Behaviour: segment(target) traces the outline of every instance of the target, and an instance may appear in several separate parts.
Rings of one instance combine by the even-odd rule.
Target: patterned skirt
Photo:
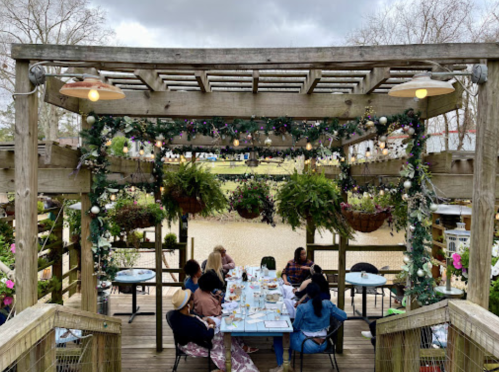
[[[237,338],[232,338],[232,344],[231,348],[232,358],[232,372],[259,372],[248,354],[242,349],[243,345]],[[214,336],[212,342],[211,359],[218,369],[225,371],[225,350],[223,337],[223,333],[219,332]],[[180,346],[183,352],[193,357],[208,357],[208,350],[194,343],[190,342],[184,346]]]

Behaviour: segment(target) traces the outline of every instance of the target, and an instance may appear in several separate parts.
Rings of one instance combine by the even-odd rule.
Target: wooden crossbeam
[[[151,70],[138,69],[133,72],[140,80],[145,85],[152,91],[163,91],[167,90],[166,84],[163,81],[159,76],[157,71]]]
[[[70,97],[59,93],[59,91],[65,83],[61,80],[57,78],[53,77],[46,78],[45,89],[45,93],[44,98],[45,102],[48,102],[55,106],[63,108],[71,112],[78,113],[79,111],[79,99],[74,97]]]
[[[390,78],[390,68],[374,68],[364,80],[360,82],[354,90],[354,93],[361,94],[369,94],[371,93]]]
[[[322,71],[317,69],[309,70],[309,74],[306,80],[304,85],[302,87],[300,93],[303,94],[309,94],[313,93],[314,90],[317,85],[320,81],[322,76]]]
[[[202,93],[207,93],[211,92],[211,88],[205,71],[196,71],[195,73],[195,77],[198,84],[200,88]]]
[[[256,66],[288,68],[323,68],[327,66],[341,68],[338,64],[359,69],[370,64],[374,67],[406,66],[413,64],[427,64],[427,60],[439,61],[447,63],[454,63],[458,61],[477,61],[481,59],[499,59],[499,46],[495,43],[457,43],[455,44],[439,44],[376,46],[361,46],[310,48],[272,48],[190,49],[139,48],[121,47],[92,46],[12,44],[11,55],[12,59],[91,62],[104,67],[125,65],[151,69],[173,68],[177,69],[188,66],[196,66],[201,69],[252,69]]]
[[[94,103],[87,100],[81,100],[79,109],[83,112],[89,112],[93,111],[100,114],[139,116],[187,118],[204,118],[214,116],[240,118],[261,117],[274,117],[287,116],[299,119],[321,119],[325,117],[334,117],[346,120],[352,119],[364,115],[366,106],[376,107],[377,112],[386,115],[398,114],[410,107],[425,113],[426,105],[424,101],[416,102],[412,99],[394,99],[385,95],[374,94],[366,95],[342,94],[344,95],[324,94],[307,95],[283,93],[268,93],[264,95],[241,92],[228,92],[213,94],[205,94],[201,92],[183,92],[168,91],[164,92],[127,92],[124,99],[117,101],[99,101]]]
[[[90,183],[91,175],[90,171],[85,169],[81,170],[76,174],[72,174],[73,170],[64,168],[54,169],[43,169],[38,169],[38,192],[43,193],[88,193],[90,190]],[[15,190],[15,173],[14,169],[4,169],[0,171],[0,192],[11,192]]]
[[[253,72],[253,78],[252,85],[253,93],[257,93],[258,91],[258,87],[259,83],[260,75],[259,71],[255,70]]]

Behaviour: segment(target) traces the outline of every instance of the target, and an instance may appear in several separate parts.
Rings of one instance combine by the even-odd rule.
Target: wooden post
[[[155,252],[156,274],[156,347],[158,352],[163,351],[163,314],[162,279],[162,270],[163,266],[162,259],[163,252],[162,251],[162,223],[160,223],[155,226]],[[161,200],[161,193],[159,189],[155,191],[155,200]]]
[[[181,246],[179,246],[179,268],[181,269],[184,267],[187,261],[187,244],[186,242],[181,244]],[[185,279],[185,273],[181,270],[179,274],[179,282],[182,284]]]
[[[338,308],[344,310],[345,308],[345,292],[346,284],[345,280],[346,270],[346,252],[348,244],[348,239],[344,237],[340,236],[339,240],[338,257],[338,300],[337,304]],[[338,336],[337,340],[336,349],[337,353],[343,353],[344,337],[344,325],[338,331]],[[348,201],[347,193],[342,192],[342,197],[344,202]]]
[[[57,253],[58,260],[55,261],[52,267],[52,276],[58,278],[61,283],[60,288],[52,292],[52,303],[63,304],[62,286],[63,266],[63,217],[63,211],[59,216],[59,209],[53,212],[58,214],[61,221],[54,221],[56,225],[60,223],[60,226],[55,227],[52,233],[57,237],[57,241],[58,245],[52,249],[58,250],[58,255]]]
[[[78,261],[77,252],[73,245],[69,250],[68,255],[69,253],[69,270],[73,269],[73,268],[78,266]],[[78,271],[74,271],[69,274],[69,285],[70,285],[76,281],[78,276]],[[73,287],[69,290],[68,295],[69,297],[73,296],[76,293],[77,289],[76,287]]]
[[[56,360],[56,345],[55,330],[51,330],[48,334],[41,339],[39,343],[36,344],[35,349],[35,358],[36,368],[32,369],[33,371],[42,372],[56,372],[57,363]]]
[[[307,218],[306,233],[306,240],[307,258],[314,262],[315,262],[315,252],[313,248],[309,248],[309,245],[314,244],[315,240],[315,229],[316,231],[315,225],[312,219],[313,218]]]
[[[497,103],[499,99],[499,61],[488,61],[488,82],[479,86],[478,105],[477,109],[478,115],[477,126],[473,184],[473,198],[471,230],[469,271],[468,294],[468,300],[488,309],[489,303],[492,239],[494,232],[494,217],[496,174],[496,167],[498,150],[499,130],[497,123],[499,119],[499,107]]]
[[[92,248],[92,243],[89,239],[90,235],[90,226],[91,218],[86,212],[92,208],[88,194],[82,194],[81,197],[81,308],[88,311],[95,312],[97,311],[97,282],[96,277],[94,274],[94,262]]]
[[[38,299],[37,292],[38,257],[37,218],[38,156],[38,98],[36,92],[29,95],[17,95],[15,101],[15,183],[16,247],[16,268],[15,272],[16,292],[16,311],[19,312],[37,303]],[[28,78],[29,60],[16,60],[16,74],[15,89],[16,93],[27,93],[34,89]]]
[[[402,371],[407,372],[419,372],[420,368],[420,354],[421,334],[421,330],[418,328],[414,329],[410,329],[404,332],[404,366]]]
[[[194,259],[194,253],[195,241],[194,237],[191,237],[191,253],[190,258],[193,259]]]

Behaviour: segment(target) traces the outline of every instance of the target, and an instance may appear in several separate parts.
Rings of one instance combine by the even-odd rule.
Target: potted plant
[[[283,222],[287,223],[291,226],[293,230],[301,226],[306,221],[308,226],[312,226],[320,230],[323,229],[336,232],[342,236],[347,237],[351,237],[351,230],[342,215],[340,208],[341,194],[339,189],[335,183],[324,176],[324,174],[309,173],[299,174],[295,171],[288,181],[280,188],[276,196],[277,206],[277,212],[282,218]]]
[[[170,234],[166,234],[164,238],[165,249],[169,251],[171,251],[175,250],[177,243],[177,235],[173,233],[168,233]]]
[[[341,211],[344,217],[345,217],[352,228],[357,231],[367,233],[372,232],[380,228],[383,224],[385,220],[389,219],[390,224],[391,222],[391,207],[383,207],[376,203],[371,195],[364,193],[364,195],[359,197],[359,196],[350,195],[348,203],[341,202]]]
[[[120,227],[122,231],[129,232],[135,229],[153,226],[161,223],[166,216],[164,209],[158,203],[140,204],[136,201],[126,200],[120,200],[109,214],[111,225],[118,226]]]
[[[234,191],[230,192],[229,201],[229,211],[235,210],[242,217],[246,219],[254,219],[261,215],[263,211],[266,211],[265,215],[273,215],[275,211],[274,202],[270,194],[270,186],[264,181],[251,180],[244,182],[240,185]]]
[[[198,213],[204,216],[210,215],[217,211],[221,211],[227,206],[227,200],[224,195],[220,183],[214,174],[205,168],[193,162],[190,162],[180,165],[178,170],[174,172],[168,172],[165,174],[164,187],[162,198],[167,217],[169,221],[177,219],[180,213],[183,214],[189,213],[194,214]]]

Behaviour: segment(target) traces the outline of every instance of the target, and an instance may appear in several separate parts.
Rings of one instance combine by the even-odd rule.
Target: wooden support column
[[[90,235],[90,228],[91,218],[86,212],[92,208],[88,194],[82,194],[81,197],[81,309],[86,311],[97,312],[97,279],[94,273],[94,262],[92,248],[92,243],[89,239]]]
[[[16,309],[18,313],[38,302],[37,288],[38,260],[37,217],[38,151],[38,102],[37,93],[29,95],[17,95],[15,101],[15,191],[16,237],[16,268],[15,272],[16,292]],[[34,89],[28,78],[29,60],[16,60],[16,74],[15,89],[16,93],[27,93]]]
[[[488,309],[489,303],[492,239],[494,232],[496,169],[498,149],[499,129],[497,123],[499,119],[499,107],[497,103],[499,99],[499,61],[490,61],[487,63],[488,69],[488,82],[479,86],[478,105],[478,115],[476,141],[476,149],[474,166],[472,220],[471,228],[469,281],[468,288],[468,300]]]
[[[57,246],[51,249],[56,249],[58,252],[57,259],[52,267],[52,276],[58,278],[61,283],[61,287],[57,290],[52,291],[52,303],[63,304],[62,284],[63,268],[63,220],[64,218],[62,210],[59,215],[59,210],[52,212],[60,217],[55,221],[56,225],[61,225],[55,227],[52,233],[57,237]]]
[[[155,256],[156,278],[156,347],[158,352],[163,351],[163,317],[162,276],[162,265],[163,267],[162,258],[163,253],[162,250],[162,223],[160,223],[155,226]],[[155,200],[161,200],[161,193],[159,189],[155,191]]]
[[[312,219],[311,218],[307,218],[306,231],[306,240],[307,258],[315,262],[315,252],[313,248],[311,246],[309,249],[309,245],[311,245],[315,243],[315,232],[316,228],[314,223]]]
[[[340,236],[339,242],[338,259],[338,300],[337,304],[338,308],[344,310],[345,308],[345,292],[346,284],[345,280],[346,270],[346,252],[348,244],[348,239],[344,237]],[[336,348],[337,353],[343,353],[344,337],[344,326],[341,326],[338,332],[338,337],[337,341]],[[344,202],[348,202],[348,197],[346,192],[342,191],[342,197]],[[345,153],[348,154],[348,148]]]
[[[78,254],[76,250],[75,246],[74,246],[69,249],[68,255],[69,253],[69,270],[71,270],[76,267],[78,267]],[[76,281],[77,281],[78,277],[78,271],[72,271],[69,275],[69,285],[70,285]],[[69,297],[73,296],[77,291],[77,287],[72,287],[69,291],[68,293]],[[78,243],[74,243],[78,245],[80,244]]]

